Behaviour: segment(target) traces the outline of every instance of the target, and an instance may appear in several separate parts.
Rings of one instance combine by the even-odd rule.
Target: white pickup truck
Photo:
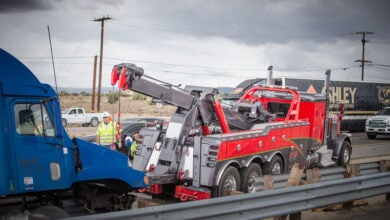
[[[84,109],[85,108],[67,108],[62,111],[62,123],[65,128],[68,124],[82,124],[82,126],[86,127],[90,125],[91,126],[96,127],[103,118],[103,113],[86,113]]]
[[[366,133],[368,138],[371,139],[375,139],[377,135],[390,135],[390,107],[385,107],[384,109],[379,112],[374,116],[370,117],[366,120]]]

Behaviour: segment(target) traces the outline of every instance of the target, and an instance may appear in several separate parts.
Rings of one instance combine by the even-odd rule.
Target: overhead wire
[[[153,24],[146,24],[134,23],[134,22],[117,19],[109,21],[110,23],[129,27],[133,28],[148,29],[154,31],[171,32],[169,33],[200,35],[213,35],[217,36],[222,34],[221,33],[227,34],[231,37],[234,36],[239,36],[246,39],[255,39],[264,38],[265,33],[242,32],[238,33],[226,33],[231,31],[231,29],[225,29],[221,28],[217,29],[214,28],[214,31],[202,30],[191,28],[192,29],[181,27],[170,27]],[[348,36],[352,36],[356,34],[353,32],[345,32],[341,33],[319,34],[300,35],[298,34],[291,34],[287,36],[283,35],[275,34],[273,37],[293,39],[322,38],[335,37]],[[271,37],[267,32],[267,38]]]
[[[234,70],[253,71],[262,71],[261,69],[255,68],[234,67],[220,67],[214,66],[196,65],[180,64],[170,63],[158,62],[150,61],[138,60],[119,58],[109,57],[105,57],[105,58],[113,60],[121,60],[126,61],[143,63],[154,64],[171,66],[180,67],[200,68],[203,69],[215,69],[230,70]]]
[[[243,72],[249,72],[247,71],[254,73],[265,72],[268,70],[257,68],[231,67],[202,66],[204,65],[192,65],[169,63],[159,62],[140,60],[126,59],[122,58],[106,57],[104,58],[111,61],[106,62],[102,65],[107,66],[112,66],[118,63],[112,61],[128,61],[133,62],[150,64],[163,66],[164,67],[159,68],[155,67],[148,67],[148,70],[151,71],[163,73],[170,73],[175,74],[196,76],[215,77],[245,78],[253,78],[253,76],[247,75],[242,75]],[[332,68],[316,69],[305,68],[289,69],[284,69],[278,70],[281,72],[322,72],[329,69],[333,71],[340,70],[347,70],[353,68],[358,68],[361,66],[357,65],[357,66],[336,67]],[[75,62],[59,61],[58,64],[65,65],[92,65],[94,62]],[[177,68],[188,68],[193,70],[198,69],[202,71],[206,70],[210,70],[210,72],[203,72],[176,70],[166,69],[164,66],[171,66]],[[34,58],[41,59],[49,59],[49,57],[19,57],[22,59],[29,59]],[[29,63],[50,63],[50,61],[49,60],[45,61],[23,61]],[[74,58],[82,59],[89,58],[93,58],[93,56],[79,56]],[[68,59],[73,57],[54,57],[57,59]],[[376,65],[390,67],[383,64],[373,64]],[[227,71],[229,72],[214,72],[217,70]]]
[[[390,67],[390,65],[383,64],[371,63],[366,65],[375,66],[388,67]]]

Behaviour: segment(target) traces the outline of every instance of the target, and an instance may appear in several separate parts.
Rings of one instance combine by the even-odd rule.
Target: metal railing
[[[390,172],[377,173],[378,167],[373,164],[368,165],[361,165],[360,173],[365,173],[376,172],[373,174],[369,174],[361,176],[326,181],[294,187],[281,188],[277,189],[247,194],[242,194],[205,200],[152,207],[132,210],[109,213],[80,217],[75,219],[140,219],[144,220],[151,219],[257,219],[290,214],[334,204],[347,202],[378,195],[385,194],[390,192]],[[335,178],[344,170],[336,169],[327,169],[322,175],[330,179]]]
[[[348,165],[350,166],[349,170],[347,167],[337,167],[323,168],[318,171],[320,175],[320,180],[317,182],[323,182],[341,179],[345,178],[348,172],[351,172],[351,176],[360,176],[372,174],[379,173],[381,172],[380,165],[380,161],[375,162],[371,162],[362,164],[358,164]],[[259,177],[255,178],[255,187],[256,191],[262,191],[266,189],[265,185],[270,184],[269,181],[272,180],[273,189],[277,189],[286,187],[286,183],[289,177],[289,174],[285,174],[281,175],[272,176],[271,178],[264,176]],[[307,183],[313,183],[307,179],[306,172],[301,179]],[[355,166],[359,166],[353,169],[351,168]]]

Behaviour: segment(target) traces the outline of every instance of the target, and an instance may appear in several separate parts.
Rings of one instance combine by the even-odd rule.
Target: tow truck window
[[[286,117],[288,111],[290,106],[290,104],[283,103],[269,102],[267,105],[267,111],[271,113],[272,114],[276,114],[276,117]]]
[[[14,108],[14,112],[16,132],[21,135],[38,136],[43,136],[50,137],[54,136],[54,127],[51,119],[45,107],[40,104],[25,103],[21,104],[15,104]]]

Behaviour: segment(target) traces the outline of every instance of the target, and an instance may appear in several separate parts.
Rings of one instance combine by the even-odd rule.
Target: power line
[[[138,63],[143,63],[155,65],[167,66],[189,68],[193,69],[210,70],[218,70],[229,71],[234,73],[239,74],[243,72],[266,72],[266,70],[258,68],[234,67],[220,67],[214,66],[192,65],[181,64],[158,62],[142,60],[138,60],[119,58],[109,57],[105,57],[106,60],[112,60],[111,62],[109,61],[103,64],[105,66],[111,66],[119,63],[114,61],[122,61]],[[281,72],[322,72],[327,69],[331,69],[332,71],[341,70],[346,70],[360,67],[360,65],[355,66],[351,66],[328,68],[321,68],[317,69],[307,68],[285,69],[278,70]],[[164,67],[158,68],[153,68],[149,67],[148,70],[160,71],[168,73],[186,74],[189,75],[193,74],[194,75],[202,75],[204,73],[183,71],[169,70],[164,70]],[[89,62],[73,62],[61,61],[56,64],[67,65],[91,65],[93,61]],[[48,61],[23,61],[26,63],[50,63],[49,59]],[[209,72],[204,74],[206,76],[212,74]],[[48,57],[36,57],[39,58],[50,58]],[[228,77],[235,77],[233,76],[227,76]],[[84,56],[80,57],[84,59]],[[245,78],[244,76],[239,78]],[[226,76],[222,74],[221,76]]]
[[[116,21],[111,21],[110,23],[129,27],[134,28],[148,29],[153,31],[157,31],[175,33],[181,34],[204,35],[215,35],[217,36],[222,34],[220,33],[224,33],[225,37],[231,37],[235,35],[235,34],[239,34],[239,37],[249,39],[259,39],[259,37],[264,37],[264,33],[255,33],[241,32],[237,32],[231,33],[232,29],[227,29],[229,30],[218,28],[219,29],[213,28],[216,30],[214,31],[202,30],[194,31],[195,28],[187,29],[189,28],[169,27],[152,24],[153,25],[138,24],[125,21],[120,22]],[[343,33],[318,34],[302,35],[291,35],[291,34],[287,36],[278,34],[273,35],[269,35],[266,37],[271,37],[286,38],[290,39],[294,38],[297,39],[301,38],[305,39],[308,38],[321,38],[334,37],[351,36],[355,34],[351,32],[345,32]]]
[[[367,65],[373,66],[377,66],[386,67],[390,67],[390,65],[382,64],[371,63]]]
[[[181,67],[197,68],[210,69],[232,70],[254,71],[267,71],[265,70],[253,68],[235,67],[222,67],[210,66],[196,65],[178,64],[171,63],[157,62],[151,61],[137,60],[118,58],[110,57],[106,57],[106,59],[117,60],[127,61],[134,62],[151,64],[164,65],[168,66]]]
[[[390,46],[390,41],[386,41],[374,40],[370,40],[371,43],[376,43],[385,44],[389,44]]]
[[[198,32],[196,32],[189,30],[182,30],[174,29],[158,26],[148,26],[144,25],[127,23],[121,22],[109,22],[111,23],[119,25],[131,27],[136,28],[149,29],[155,31],[169,32],[173,33],[184,34],[193,34],[197,33]],[[210,32],[206,34],[216,34],[211,32]],[[205,34],[205,32],[202,33]],[[199,34],[199,31],[198,33]]]
[[[373,68],[378,69],[384,71],[390,71],[390,69],[388,67],[378,66],[372,65],[368,65],[369,68]]]

